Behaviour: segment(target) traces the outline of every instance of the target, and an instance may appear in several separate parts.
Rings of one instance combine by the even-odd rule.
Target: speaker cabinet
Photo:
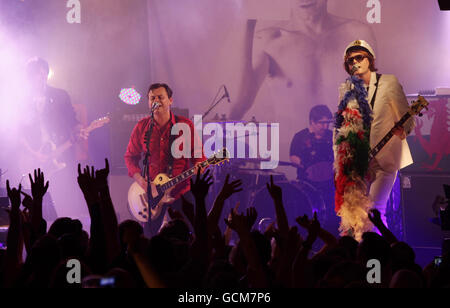
[[[433,211],[432,204],[436,196],[439,195],[445,196],[444,191],[443,184],[450,184],[450,174],[415,174],[401,173],[402,204],[404,233],[404,241],[414,247],[420,248],[433,247],[442,247],[443,235],[441,227],[431,222],[432,218],[437,217]]]

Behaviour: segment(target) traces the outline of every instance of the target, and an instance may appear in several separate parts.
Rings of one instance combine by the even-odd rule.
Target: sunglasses
[[[352,65],[354,63],[354,59],[355,60],[359,63],[363,61],[363,60],[368,57],[367,56],[361,55],[356,55],[356,56],[348,58],[346,61],[346,62],[348,65]]]

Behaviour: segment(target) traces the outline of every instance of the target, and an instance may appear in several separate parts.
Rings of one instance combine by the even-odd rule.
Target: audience
[[[408,244],[397,240],[393,234],[383,223],[377,210],[370,210],[369,218],[381,235],[371,232],[365,233],[360,242],[349,236],[337,238],[321,227],[316,215],[312,217],[302,216],[296,219],[298,226],[289,226],[283,203],[282,189],[272,181],[266,185],[274,205],[276,220],[263,232],[257,230],[258,208],[248,207],[243,214],[237,210],[238,205],[229,213],[223,213],[224,202],[234,194],[242,190],[242,180],[230,181],[228,175],[209,212],[206,202],[213,180],[208,170],[191,179],[191,192],[195,198],[193,204],[183,198],[182,213],[169,208],[170,219],[153,238],[145,238],[141,224],[130,219],[118,224],[108,187],[109,164],[105,159],[105,168],[96,170],[91,165],[84,168],[78,167],[78,183],[85,198],[91,221],[90,233],[85,231],[80,221],[67,217],[59,218],[47,229],[47,223],[42,216],[42,199],[51,183],[45,182],[44,175],[39,168],[30,177],[32,196],[22,192],[21,186],[12,188],[7,180],[7,191],[11,206],[9,212],[10,220],[6,250],[0,250],[0,283],[1,287],[58,288],[152,288],[167,287],[212,288],[286,288],[299,287],[334,288],[441,288],[450,286],[450,261],[448,253],[444,253],[441,265],[431,263],[423,269],[416,263],[414,251]],[[79,283],[70,283],[67,278],[68,268],[66,262],[71,259],[79,260],[81,278]],[[373,259],[378,260],[380,265],[380,283],[371,283],[367,279],[368,271],[367,262]],[[234,244],[230,245],[230,233],[234,231],[238,238]],[[227,229],[223,233],[218,226],[222,218]],[[305,239],[299,234],[299,227],[307,231]],[[317,239],[324,243],[320,249],[313,249],[318,243]]]

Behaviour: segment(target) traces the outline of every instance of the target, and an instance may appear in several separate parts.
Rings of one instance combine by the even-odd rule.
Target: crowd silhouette
[[[166,207],[171,219],[151,238],[145,238],[142,225],[135,221],[128,220],[118,223],[108,185],[109,165],[105,158],[105,168],[97,169],[91,166],[82,167],[78,164],[78,184],[84,196],[91,221],[89,233],[84,230],[81,221],[67,217],[59,218],[48,227],[42,215],[42,200],[50,185],[39,168],[29,175],[31,195],[22,191],[22,187],[11,187],[7,180],[7,192],[11,205],[9,211],[10,223],[7,238],[7,248],[0,251],[0,283],[3,288],[92,288],[106,287],[127,288],[376,288],[441,288],[450,286],[450,258],[445,251],[440,266],[431,261],[424,269],[416,263],[414,250],[406,243],[399,241],[384,224],[377,210],[370,210],[369,218],[380,233],[366,232],[359,243],[349,235],[337,238],[322,227],[316,215],[312,217],[303,216],[296,218],[297,226],[289,226],[283,202],[283,190],[272,181],[266,185],[274,204],[276,220],[262,232],[254,228],[258,218],[258,208],[248,207],[241,213],[237,206],[229,213],[224,213],[225,201],[244,188],[241,180],[230,181],[229,174],[213,204],[209,207],[206,202],[213,179],[208,169],[190,180],[194,203],[183,198],[182,212]],[[82,281],[74,283],[68,279],[67,260],[79,260]],[[380,281],[372,283],[368,279],[368,260],[377,259],[381,266]],[[223,219],[226,226],[224,233],[218,225]],[[231,241],[233,231],[237,235],[238,241]],[[300,236],[300,229],[305,232],[306,236]],[[317,250],[317,243],[324,243]]]

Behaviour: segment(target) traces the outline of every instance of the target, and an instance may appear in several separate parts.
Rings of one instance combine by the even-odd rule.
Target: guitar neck
[[[389,141],[393,136],[394,134],[393,132],[396,127],[403,127],[404,123],[412,116],[409,112],[405,114],[404,115],[396,124],[384,137],[369,153],[369,161],[373,159]]]
[[[187,179],[188,179],[194,175],[195,175],[195,171],[196,167],[193,167],[183,172],[179,175],[173,178],[166,183],[162,185],[160,187],[163,192],[170,188]],[[206,167],[211,164],[210,163],[208,159],[200,163],[200,165],[202,168]]]

